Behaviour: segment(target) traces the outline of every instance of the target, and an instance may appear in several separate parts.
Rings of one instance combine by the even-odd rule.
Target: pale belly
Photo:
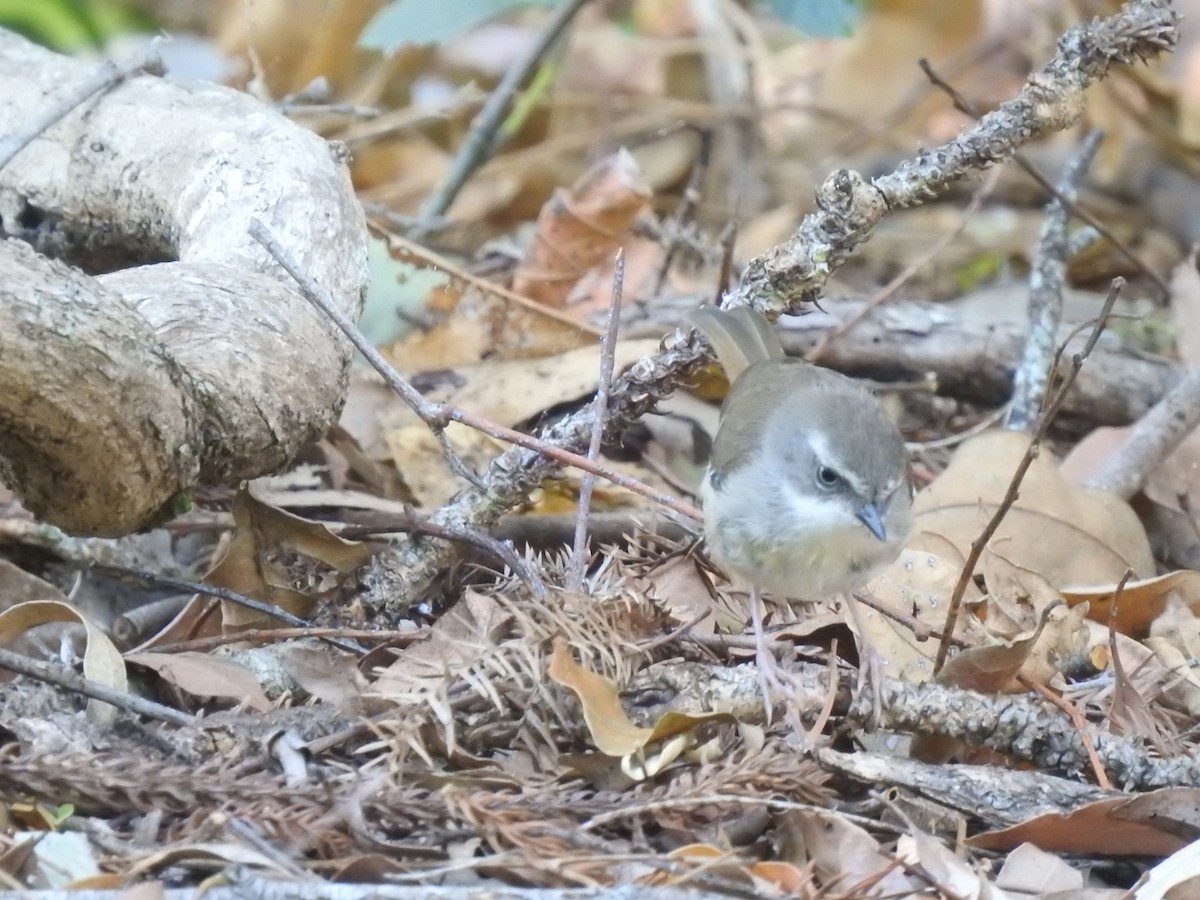
[[[742,508],[723,506],[720,521],[710,514],[712,499],[711,490],[701,490],[706,507],[705,528],[708,551],[729,576],[736,575],[765,592],[795,599],[816,600],[860,588],[895,560],[901,549],[899,541],[881,542],[860,522],[848,516],[827,518],[818,525],[797,527],[768,507]]]

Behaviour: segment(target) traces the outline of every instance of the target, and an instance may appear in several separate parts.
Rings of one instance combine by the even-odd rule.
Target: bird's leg
[[[873,709],[872,721],[870,730],[877,729],[882,721],[882,660],[871,643],[860,613],[859,601],[853,592],[846,592],[846,604],[853,626],[859,637],[859,664],[855,695],[859,696],[868,682],[872,691]]]
[[[756,641],[756,663],[759,670],[759,678],[764,704],[766,724],[771,725],[773,708],[772,697],[772,689],[782,692],[786,688],[782,678],[783,674],[773,651],[768,645],[763,624],[760,593],[757,587],[750,587],[750,600],[752,611],[752,624]]]

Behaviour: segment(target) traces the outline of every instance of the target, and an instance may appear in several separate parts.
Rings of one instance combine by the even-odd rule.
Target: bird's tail
[[[784,351],[778,335],[763,315],[749,307],[739,307],[729,310],[712,307],[705,307],[689,313],[687,320],[709,340],[731,383],[746,369],[756,362],[785,356]]]

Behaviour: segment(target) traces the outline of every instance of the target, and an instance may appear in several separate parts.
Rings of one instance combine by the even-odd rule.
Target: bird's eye
[[[836,471],[829,467],[823,465],[818,468],[816,475],[817,480],[820,485],[827,489],[835,487],[840,481],[840,477]]]

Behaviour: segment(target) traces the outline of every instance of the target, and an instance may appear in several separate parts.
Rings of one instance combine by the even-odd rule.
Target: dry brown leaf
[[[308,617],[316,601],[312,589],[303,592],[288,585],[289,575],[277,568],[274,558],[282,552],[299,554],[344,574],[351,572],[366,562],[370,555],[366,545],[345,540],[331,533],[325,525],[310,521],[267,505],[254,497],[249,488],[244,487],[236,493],[232,506],[235,528],[229,547],[206,577],[207,583],[234,591],[256,600],[273,604],[294,615]],[[222,600],[222,627],[227,632],[259,627],[274,621],[270,616]]]
[[[1090,803],[1069,813],[1048,813],[1007,828],[984,832],[966,839],[968,845],[983,849],[1004,852],[1026,842],[1031,843],[1046,851],[1084,855],[1141,856],[1159,857],[1173,852],[1186,844],[1186,840],[1146,823],[1129,821],[1121,817],[1121,811],[1127,802],[1120,797]]]
[[[301,644],[291,644],[279,648],[276,656],[282,668],[311,696],[348,714],[359,712],[359,702],[368,683],[355,666],[352,656],[342,653],[334,653],[328,646],[308,646]]]
[[[936,683],[983,693],[997,693],[1002,691],[1025,690],[1013,680],[1025,664],[1042,631],[1043,617],[1034,632],[1020,639],[999,643],[969,647],[950,657],[934,679]],[[918,734],[913,737],[910,754],[913,758],[929,763],[947,762],[965,745],[959,740],[939,734]]]
[[[879,0],[867,5],[850,38],[839,45],[825,72],[816,102],[818,108],[838,110],[840,122],[866,123],[877,120],[882,111],[891,110],[906,100],[924,81],[917,61],[928,58],[936,69],[965,50],[980,36],[983,19],[983,4],[978,0]],[[935,137],[950,137],[959,118],[951,116],[951,103],[940,91],[926,94],[917,108],[907,110],[900,127],[913,136],[927,138],[932,127]],[[963,72],[957,72],[956,82],[962,90]],[[1000,74],[992,71],[993,82]]]
[[[432,626],[427,640],[413,644],[398,655],[392,664],[379,671],[375,687],[385,697],[394,691],[422,684],[431,687],[443,685],[461,676],[504,638],[512,628],[513,614],[497,602],[496,597],[473,590],[467,590],[460,601],[442,615]]]
[[[414,332],[381,351],[403,372],[436,370],[444,367],[478,363],[485,359],[523,359],[547,356],[577,348],[598,345],[600,330],[555,308],[545,306],[498,285],[493,284],[464,271],[449,260],[394,234],[389,234],[386,241],[392,256],[411,265],[435,268],[450,277],[449,284],[429,296],[428,309],[435,321],[430,329]]]
[[[1190,787],[1176,787],[1157,790],[1130,797],[1114,809],[1113,815],[1124,820],[1149,824],[1188,837],[1200,833],[1200,788]]]
[[[452,470],[441,445],[423,422],[412,422],[388,431],[384,436],[393,463],[418,507],[425,509],[435,509],[448,501],[463,489],[464,481]],[[444,431],[444,435],[461,460],[476,471],[482,471],[491,460],[506,446],[474,429],[452,422]]]
[[[915,633],[912,628],[869,609],[863,609],[860,617],[867,632],[867,640],[883,661],[887,675],[918,683],[928,680],[932,675],[932,662],[938,644],[929,638],[929,632],[944,627],[949,600],[961,570],[961,556],[948,542],[936,536],[918,535],[909,544],[934,547],[934,551],[907,547],[892,565],[868,585],[867,590],[881,606],[906,619],[912,619],[929,630]],[[967,615],[959,619],[959,637],[969,627]],[[968,590],[968,603],[978,597],[978,590],[971,584]],[[935,551],[948,553],[949,560]]]
[[[1089,603],[1089,618],[1103,626],[1111,622],[1119,633],[1136,637],[1147,634],[1156,619],[1164,612],[1171,597],[1177,597],[1194,612],[1200,612],[1200,572],[1181,570],[1160,576],[1126,583],[1120,593],[1115,614],[1110,614],[1119,579],[1111,584],[1099,584],[1086,588],[1063,589],[1062,595],[1068,604]]]
[[[534,359],[487,361],[474,366],[464,366],[454,369],[460,385],[444,395],[446,401],[457,407],[477,413],[508,427],[529,421],[551,408],[588,397],[597,389],[600,365],[598,348],[584,347],[560,354]],[[660,343],[657,339],[617,341],[614,347],[614,373],[619,374],[639,360],[656,352]]]
[[[1154,562],[1145,532],[1130,506],[1114,495],[1077,487],[1064,480],[1052,455],[1044,447],[1025,475],[1018,498],[990,542],[990,546],[1012,562],[1041,576],[1057,589],[1118,581],[1129,567],[1138,575],[1154,572]],[[965,554],[1002,500],[1029,443],[1029,435],[996,430],[973,438],[961,446],[947,470],[916,497],[914,529],[943,535]]]
[[[596,265],[614,253],[633,221],[648,205],[652,192],[644,181],[632,155],[623,148],[594,166],[568,191],[558,190],[539,216],[534,239],[514,275],[513,290],[551,307],[562,307],[575,283]]]
[[[834,812],[813,809],[789,811],[786,815],[790,829],[800,834],[807,859],[813,863],[822,883],[861,886],[870,885],[873,892],[881,896],[908,896],[923,889],[920,880],[907,876],[890,855],[883,852],[875,838],[862,828]]]
[[[496,360],[454,369],[447,377],[448,386],[428,393],[427,397],[479,414],[505,427],[514,427],[535,419],[549,409],[584,399],[597,389],[599,377],[598,350],[590,346],[535,360]],[[436,508],[462,490],[463,482],[450,467],[443,450],[426,426],[396,398],[380,398],[369,418],[388,421],[382,436],[391,454],[392,461],[416,503],[423,508]],[[443,433],[462,459],[479,472],[508,445],[458,423],[450,423]],[[619,341],[615,350],[615,369],[618,373],[658,348],[657,340]],[[629,501],[630,494],[601,485],[595,495],[597,509]],[[632,472],[642,480],[654,480],[641,469]],[[581,473],[566,473],[578,483]]]
[[[83,677],[100,685],[124,692],[128,686],[125,663],[120,653],[102,629],[93,621],[65,602],[40,600],[21,603],[0,613],[0,647],[5,646],[33,627],[52,622],[80,623],[85,627],[87,639],[82,665]],[[94,722],[101,725],[111,724],[118,710],[109,704],[91,698],[88,702],[88,716]],[[0,683],[11,680],[13,673],[0,668]]]
[[[581,704],[585,720],[596,748],[609,756],[624,757],[639,751],[650,741],[652,730],[632,724],[620,703],[618,688],[612,681],[597,673],[589,671],[576,663],[566,642],[559,639],[555,641],[548,672],[551,679],[575,693]]]
[[[984,646],[966,648],[949,658],[934,680],[938,683],[981,693],[994,693],[1025,689],[1014,681],[1042,632],[1042,627],[1040,622],[1038,627],[1034,632],[1016,640]]]
[[[1036,628],[1043,611],[1054,603],[1063,601],[1061,595],[1039,574],[1013,563],[1000,554],[985,548],[979,567],[987,589],[987,596],[984,608],[987,631],[998,639],[1007,640]]]
[[[903,861],[908,869],[922,872],[928,875],[943,895],[957,897],[978,897],[987,896],[991,900],[1017,900],[997,888],[964,860],[960,858],[940,840],[925,832],[915,830],[898,838],[895,855]]]
[[[1163,700],[1173,708],[1181,710],[1194,719],[1200,717],[1200,676],[1192,662],[1200,657],[1200,617],[1179,598],[1172,596],[1162,614],[1155,619],[1150,634],[1143,643],[1176,678],[1164,693]]]
[[[671,762],[696,748],[695,729],[700,725],[716,721],[733,722],[733,718],[724,712],[695,716],[672,712],[665,715],[650,729],[640,727],[631,722],[622,707],[618,687],[610,679],[586,669],[575,662],[566,641],[559,638],[555,642],[547,673],[551,679],[575,693],[582,707],[585,721],[597,749],[606,755],[624,758],[623,769],[630,777],[639,780],[653,776]]]
[[[1085,605],[1070,607],[1063,605],[1051,610],[1041,635],[1020,671],[1020,675],[1032,683],[1059,688],[1064,684],[1061,673],[1062,666],[1086,659],[1091,666],[1101,670],[1107,667],[1109,659],[1106,645],[1103,653],[1093,654],[1089,646],[1090,632],[1086,620],[1088,609]]]
[[[43,600],[47,601],[68,603],[66,595],[52,584],[28,572],[6,559],[0,559],[0,611],[26,602]]]
[[[729,850],[710,844],[693,843],[674,849],[666,857],[677,862],[693,864],[694,868],[685,868],[678,873],[656,872],[644,879],[644,884],[656,886],[677,885],[687,886],[693,882],[698,870],[736,883],[740,882],[753,889],[757,896],[800,896],[801,891],[812,886],[811,874],[789,862],[768,860],[746,863]]]
[[[258,681],[250,671],[234,661],[196,652],[164,653],[143,652],[126,654],[124,661],[151,669],[169,683],[192,695],[228,699],[247,704],[250,708],[261,711],[269,709],[271,704]]]
[[[696,623],[692,626],[697,634],[712,635],[720,631],[726,633],[740,633],[744,628],[747,616],[747,608],[741,597],[732,597],[728,591],[710,590],[707,580],[701,575],[699,563],[692,555],[681,553],[665,559],[637,580],[638,587],[650,598],[664,607],[675,621],[681,623]]]

